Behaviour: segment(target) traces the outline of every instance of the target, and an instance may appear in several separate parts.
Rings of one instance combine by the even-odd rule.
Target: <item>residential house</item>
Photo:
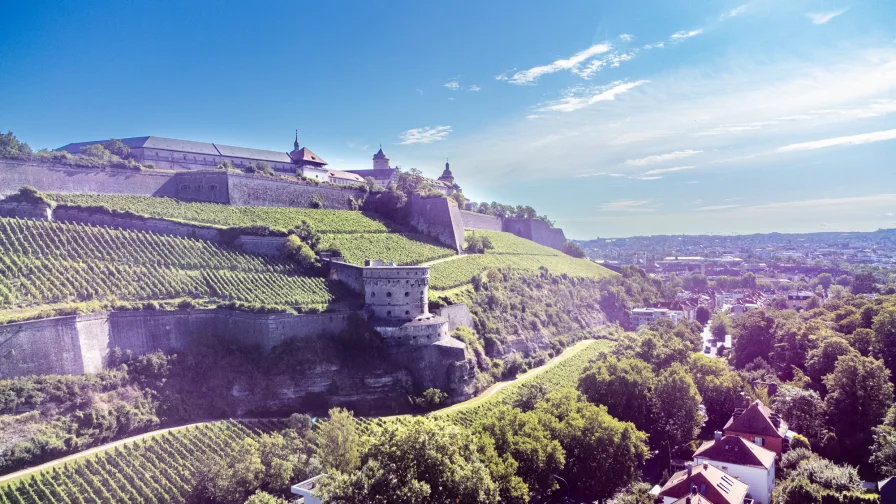
[[[689,463],[686,469],[675,473],[666,483],[659,492],[663,504],[673,504],[687,502],[686,498],[691,497],[691,504],[705,502],[713,504],[751,504],[753,501],[747,497],[748,485],[708,463],[696,465]],[[698,497],[704,500],[693,500]]]
[[[760,504],[771,504],[771,497],[775,482],[775,466],[776,454],[745,439],[737,436],[723,436],[721,432],[716,430],[714,440],[703,443],[694,455],[694,462],[698,464],[707,463],[738,479],[749,487],[749,495],[756,502]]]
[[[301,496],[296,502],[299,504],[322,504],[321,500],[315,493],[318,487],[318,480],[328,476],[327,474],[320,474],[297,484],[291,487],[291,493]]]
[[[812,297],[814,297],[814,293],[809,291],[791,291],[787,293],[786,301],[788,309],[801,310],[805,308]]]
[[[746,409],[738,408],[723,428],[724,436],[739,436],[771,451],[780,456],[789,449],[788,426],[783,420],[760,401],[756,400]]]
[[[632,328],[637,328],[641,326],[663,318],[671,319],[675,324],[682,319],[682,312],[677,311],[666,308],[636,308],[631,310],[630,316],[630,320]]]

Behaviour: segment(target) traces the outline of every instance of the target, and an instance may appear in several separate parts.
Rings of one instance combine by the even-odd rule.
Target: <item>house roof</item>
[[[380,148],[377,153],[374,154],[373,159],[385,159],[386,157],[381,147]]]
[[[327,165],[327,163],[306,147],[303,147],[297,151],[293,151],[290,155],[291,159],[295,162],[299,163],[305,161],[303,162],[317,163],[315,164]]]
[[[673,504],[716,504],[702,496],[698,492],[698,494],[690,496],[686,496],[679,499],[673,502]]]
[[[788,429],[787,425],[783,420],[777,419],[778,426],[776,427],[772,417],[775,416],[771,410],[760,401],[758,399],[739,415],[735,414],[729,419],[724,428],[726,434],[730,431],[734,432],[781,438],[783,439]]]
[[[224,156],[268,161],[282,163],[291,163],[291,158],[286,152],[278,152],[258,149],[229,146],[218,144],[214,144],[220,153]]]
[[[358,183],[364,183],[364,178],[356,174],[348,172],[337,170],[329,170],[329,176],[333,177],[347,180],[351,180]]]
[[[696,486],[699,494],[712,504],[742,504],[749,489],[747,485],[710,464],[698,464],[693,467],[690,478],[687,469],[675,473],[663,487],[660,492],[659,496],[680,499],[687,497],[692,487]]]
[[[708,441],[702,444],[694,454],[694,458],[701,458],[716,462],[734,465],[757,467],[768,469],[774,464],[776,454],[738,436],[724,436],[718,441]]]

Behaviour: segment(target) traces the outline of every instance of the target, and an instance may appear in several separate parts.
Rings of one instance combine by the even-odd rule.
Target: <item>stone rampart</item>
[[[197,338],[207,336],[231,339],[245,345],[257,345],[266,351],[289,339],[334,334],[342,329],[350,312],[299,315],[283,314],[262,314],[216,309],[208,310],[110,312],[52,318],[4,325],[0,327],[0,379],[39,374],[77,374],[97,372],[103,369],[110,350],[117,347],[139,355],[157,350],[170,351],[184,348]]]
[[[311,208],[315,202],[321,204],[321,208],[353,210],[351,199],[362,200],[367,195],[363,192],[351,189],[286,181],[241,175],[229,174],[228,181],[230,204],[240,206],[265,206]]]
[[[502,221],[500,218],[492,216],[464,210],[460,210],[460,214],[462,218],[463,226],[465,230],[474,230],[503,231]]]
[[[45,204],[13,203],[9,203],[0,201],[0,217],[39,220],[51,220],[52,216],[52,211],[49,205]]]
[[[163,219],[136,217],[108,212],[101,209],[92,209],[64,206],[59,206],[53,210],[52,215],[53,220],[140,231],[219,242],[222,241],[222,234],[219,229],[211,227],[177,222]]]
[[[118,194],[149,195],[175,197],[174,186],[169,183],[174,173],[156,173],[147,171],[105,170],[65,167],[66,166],[7,160],[0,160],[0,196],[17,192],[22,186],[31,186],[42,192]]]
[[[460,211],[454,201],[441,197],[423,197],[413,196],[409,201],[411,220],[411,224],[421,232],[436,238],[442,243],[450,247],[459,253],[463,251],[464,239],[464,227]]]
[[[346,262],[341,259],[328,261],[329,267],[328,277],[330,280],[339,281],[356,293],[364,295],[363,268]]]
[[[566,241],[566,239],[562,229],[552,227],[540,219],[505,219],[503,222],[503,231],[508,232],[546,246],[559,250],[561,250]]]
[[[438,314],[442,317],[447,319],[449,323],[448,328],[449,331],[453,331],[459,327],[467,327],[472,329],[474,326],[474,322],[471,314],[466,304],[457,304],[443,307],[439,310]]]
[[[274,236],[263,236],[241,235],[233,242],[233,246],[242,250],[248,253],[270,256],[277,256],[281,254],[286,242],[286,237]]]

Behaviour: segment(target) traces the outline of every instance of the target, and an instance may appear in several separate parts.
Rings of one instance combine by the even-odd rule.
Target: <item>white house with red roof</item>
[[[749,496],[756,502],[762,504],[771,504],[771,497],[775,482],[776,454],[741,437],[732,435],[723,436],[721,432],[716,431],[714,440],[703,443],[694,455],[694,463],[699,464],[708,464],[717,468],[746,484],[749,488]]]
[[[692,504],[707,502],[713,504],[753,504],[753,500],[748,497],[749,488],[747,484],[738,480],[714,466],[707,463],[701,464],[688,463],[687,468],[674,474],[666,483],[659,492],[658,496],[662,498],[663,504],[675,504],[686,502],[689,497]]]

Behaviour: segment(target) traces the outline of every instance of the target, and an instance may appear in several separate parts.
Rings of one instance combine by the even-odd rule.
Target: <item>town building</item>
[[[297,502],[301,504],[321,504],[322,500],[315,494],[319,485],[318,480],[329,476],[326,474],[320,474],[299,483],[291,486],[291,493],[300,496]]]
[[[749,496],[756,502],[760,504],[771,504],[771,497],[775,482],[775,453],[738,436],[723,436],[720,431],[715,431],[714,440],[704,442],[694,454],[694,463],[699,464],[709,464],[738,479],[749,487]]]
[[[141,163],[153,163],[157,168],[175,170],[202,170],[213,169],[225,161],[229,162],[236,168],[245,169],[264,162],[277,173],[296,175],[301,167],[309,167],[309,173],[316,173],[313,169],[322,169],[327,163],[308,148],[300,146],[296,132],[293,150],[289,152],[281,152],[250,148],[229,146],[221,144],[174,139],[152,136],[126,138],[119,140],[130,149],[130,157]],[[81,153],[82,148],[97,144],[104,144],[106,140],[72,143],[57,149],[75,154]],[[318,175],[307,175],[302,172],[303,176],[323,181]]]
[[[362,180],[368,178],[372,178],[376,184],[384,188],[388,188],[389,184],[397,182],[400,172],[399,168],[390,166],[390,160],[381,147],[373,156],[373,168],[364,170],[348,170],[352,173],[360,176]],[[423,182],[427,187],[446,195],[450,195],[461,190],[456,184],[448,162],[446,161],[444,170],[438,179],[434,179],[423,177]]]
[[[805,308],[812,297],[814,297],[814,293],[809,291],[791,291],[787,293],[786,301],[788,309],[801,310]]]
[[[725,436],[739,436],[780,456],[789,449],[789,432],[787,423],[760,401],[756,400],[747,409],[737,408],[724,427],[723,431]]]
[[[679,322],[683,316],[682,312],[668,309],[669,308],[636,308],[631,310],[630,317],[630,323],[633,328],[637,328],[643,325],[649,324],[657,320],[664,318],[670,319],[675,323]]]
[[[714,466],[707,463],[699,464],[688,463],[685,470],[674,473],[659,492],[663,504],[673,504],[683,502],[690,496],[692,504],[696,502],[708,502],[714,504],[752,504],[753,500],[747,497],[749,486]],[[704,501],[694,501],[697,497],[702,498]]]

